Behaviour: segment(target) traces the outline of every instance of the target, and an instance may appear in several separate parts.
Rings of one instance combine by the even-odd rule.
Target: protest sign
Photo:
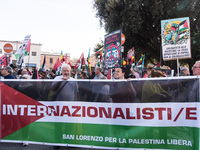
[[[190,22],[188,17],[184,17],[186,18],[180,18],[164,20],[161,21],[161,29],[162,47],[162,51],[163,59],[164,61],[180,59],[186,59],[191,58],[191,50],[190,31]]]
[[[104,46],[105,44],[104,57],[104,68],[106,69],[117,68],[121,66],[121,41],[122,43],[121,38],[121,30],[116,30],[118,31],[115,31],[106,35],[105,36],[105,42]]]

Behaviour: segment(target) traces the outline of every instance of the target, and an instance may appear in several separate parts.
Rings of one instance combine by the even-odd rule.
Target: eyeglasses
[[[194,69],[199,68],[200,68],[200,67],[193,66],[192,68]]]

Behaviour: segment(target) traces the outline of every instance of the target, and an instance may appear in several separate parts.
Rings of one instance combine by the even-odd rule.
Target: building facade
[[[52,52],[41,52],[40,61],[40,65],[41,63],[40,67],[40,69],[42,65],[44,60],[44,56],[46,55],[46,69],[49,70],[53,69],[54,65],[56,62],[59,57],[60,59],[60,53]],[[63,55],[65,59],[66,54],[67,54],[67,64],[70,60],[70,53],[65,53],[65,54]]]
[[[42,45],[42,44],[31,43],[30,52],[30,54],[26,56],[25,55],[23,59],[23,63],[22,67],[30,67],[30,68],[34,67],[41,68],[42,65],[44,60],[44,56],[46,55],[46,69],[47,69],[51,70],[56,62],[59,57],[60,59],[60,53],[52,52],[47,52],[41,51]],[[16,64],[17,61],[15,57],[15,54],[18,48],[22,45],[22,41],[12,41],[0,40],[0,57],[3,55],[7,55],[5,56],[10,57],[10,64]],[[67,53],[67,63],[70,62],[73,68],[73,65],[74,67],[79,58],[74,58],[70,60],[70,53]],[[91,54],[90,60],[91,64],[91,67],[95,67],[95,65],[98,61],[98,59],[96,59],[95,54]],[[4,50],[4,45],[6,44],[11,44],[13,48],[12,52],[8,53],[7,54]],[[63,56],[65,57],[66,56],[66,52]],[[86,61],[86,58],[85,59]]]
[[[95,66],[98,62],[98,60],[95,55],[96,54],[91,54],[90,58],[91,66],[91,67],[95,67]]]
[[[22,45],[22,41],[12,41],[0,40],[0,56],[5,55],[9,57],[10,57],[10,63],[15,64],[16,64],[17,61],[15,57],[15,54],[18,48]],[[30,52],[30,54],[26,56],[24,56],[23,62],[24,60],[23,67],[39,67],[40,65],[40,60],[41,50],[42,44],[31,43]],[[4,45],[6,44],[11,44],[13,48],[13,51],[9,53],[6,53],[4,50]]]

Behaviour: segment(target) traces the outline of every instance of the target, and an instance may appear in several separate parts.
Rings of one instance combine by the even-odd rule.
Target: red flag
[[[129,63],[129,59],[127,57],[127,66]]]
[[[67,64],[67,52],[64,59],[66,64]]]
[[[144,74],[143,78],[147,78],[147,73],[145,73],[145,76]]]
[[[111,70],[110,68],[108,74],[107,79],[111,79]]]
[[[61,66],[61,63],[59,57],[54,65],[53,69],[57,71],[57,68]]]
[[[36,68],[37,79],[39,79],[38,68]]]
[[[30,76],[32,76],[32,75],[31,71],[27,68],[27,70]]]
[[[69,64],[72,69],[70,61],[68,64],[68,66]]]
[[[4,66],[7,66],[7,57],[5,56],[4,62]]]
[[[160,62],[161,61],[159,61],[156,66],[160,68],[161,67]]]
[[[30,52],[31,40],[30,38],[27,46],[27,50],[30,54]]]

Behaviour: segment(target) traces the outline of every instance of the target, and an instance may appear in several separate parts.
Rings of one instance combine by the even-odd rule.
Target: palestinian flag
[[[155,65],[154,64],[153,68],[158,69],[162,68],[161,67],[161,62],[160,61]]]
[[[188,25],[187,20],[182,21],[179,25],[179,33],[181,33],[187,30],[188,30]]]
[[[92,74],[91,73],[91,69],[90,56],[90,48],[89,51],[88,56],[86,61],[85,66],[87,70],[88,75]]]
[[[43,62],[42,67],[41,67],[43,71],[46,71],[46,55],[44,55],[44,59]]]
[[[17,59],[23,59],[22,55],[23,56],[27,56],[28,54],[29,53],[30,53],[31,39],[31,35],[27,35],[26,37],[25,35],[24,41],[23,41],[21,46],[20,46],[15,54],[16,59],[20,62],[23,62],[20,60]],[[19,58],[20,57],[22,58]]]
[[[54,65],[53,69],[56,71],[58,70],[58,69],[61,65],[60,59],[58,57],[57,60],[55,64]]]
[[[85,53],[82,53],[75,66],[74,65],[74,69],[81,69],[81,66],[84,65],[85,65],[84,54]]]
[[[90,73],[89,65],[88,60],[88,56],[85,63],[85,67],[87,71],[88,76]]]

